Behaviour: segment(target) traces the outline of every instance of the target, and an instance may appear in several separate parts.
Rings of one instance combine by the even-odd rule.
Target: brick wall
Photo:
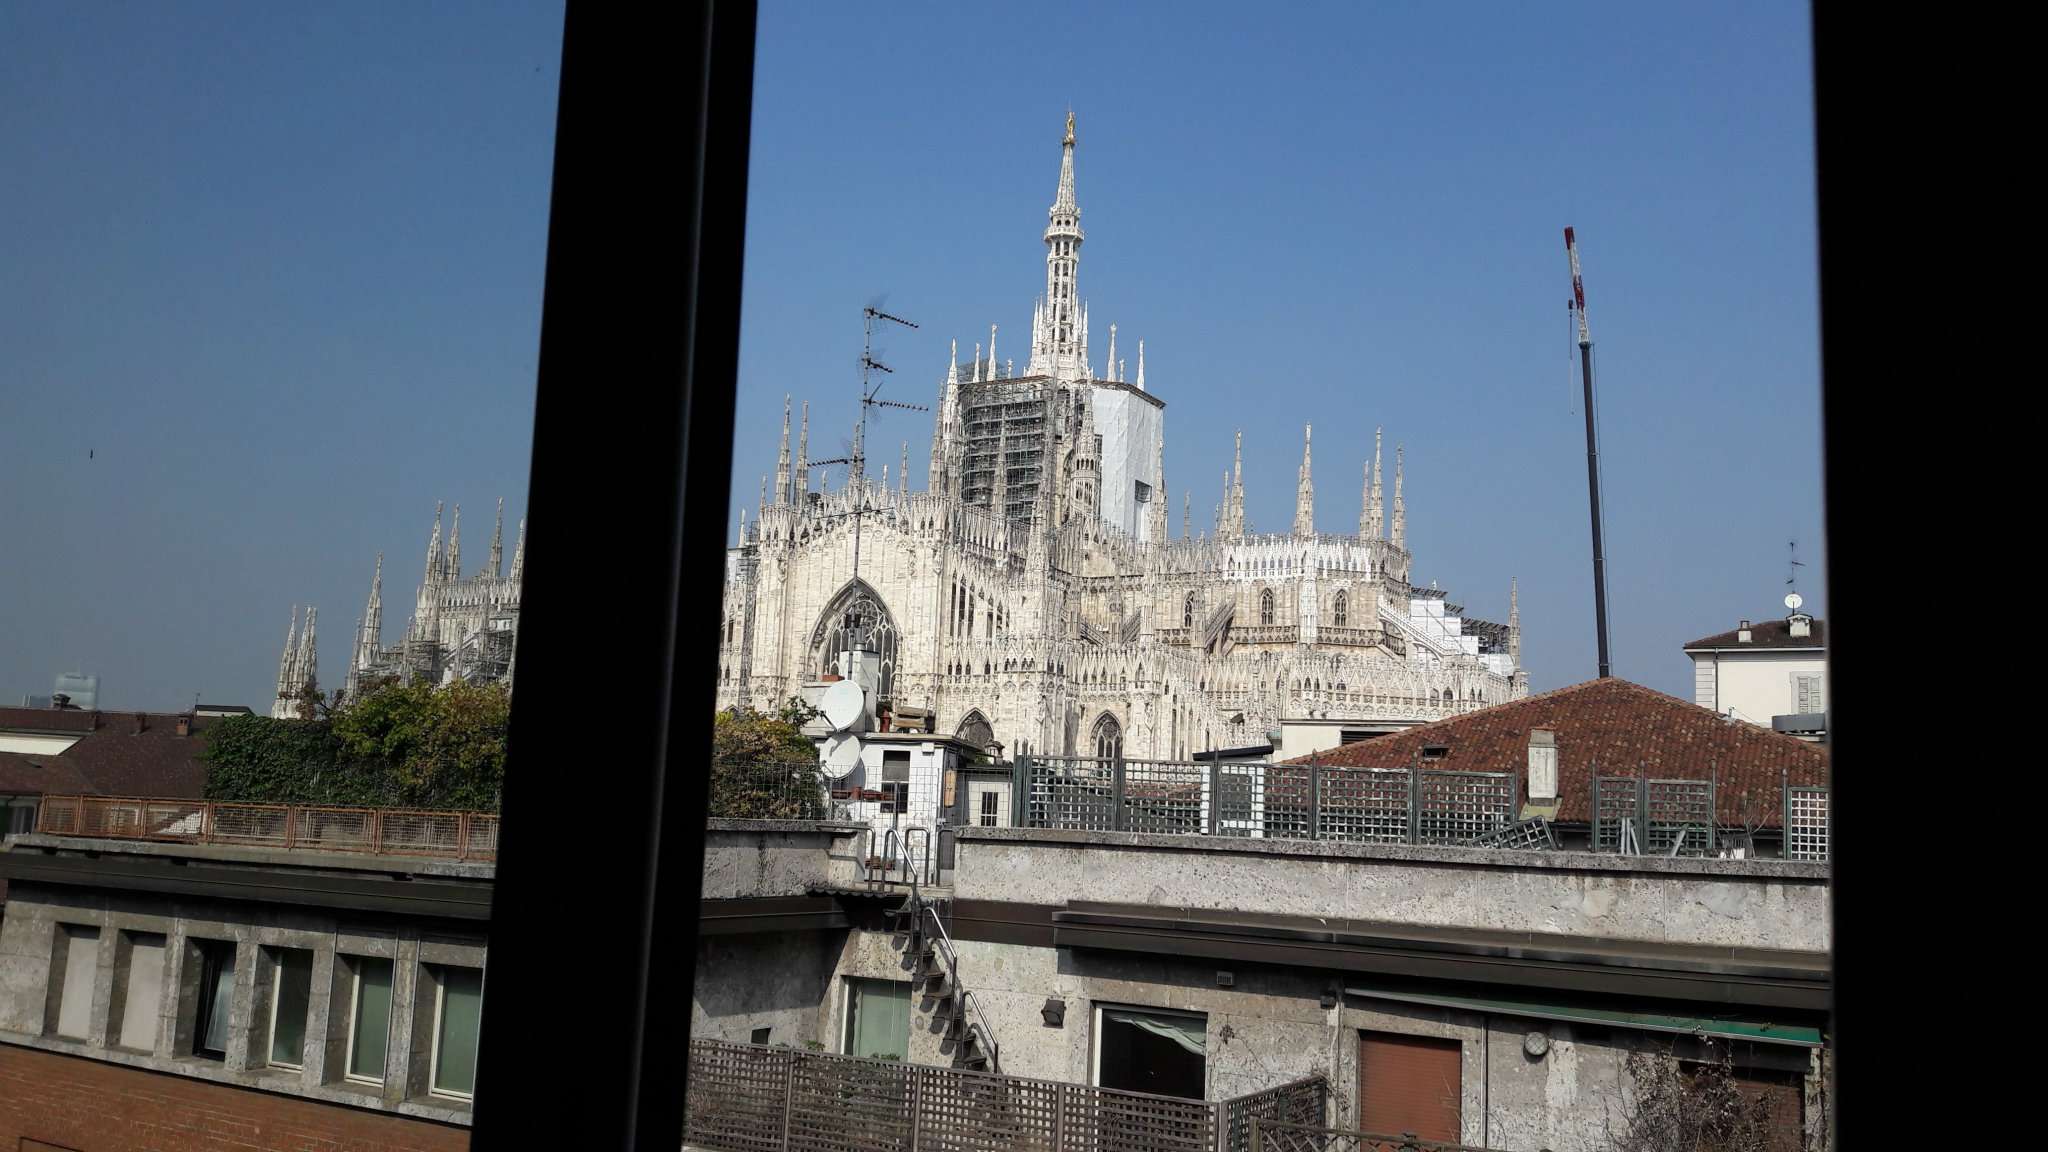
[[[86,1059],[0,1044],[0,1149],[47,1148],[80,1152],[201,1152],[467,1152],[470,1132],[463,1128],[202,1081]]]

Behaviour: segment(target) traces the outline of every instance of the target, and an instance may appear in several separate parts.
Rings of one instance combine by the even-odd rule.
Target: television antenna
[[[1784,601],[1787,607],[1796,613],[1803,604],[1803,599],[1794,588],[1798,567],[1807,566],[1796,558],[1796,539],[1787,543],[1790,556],[1788,566],[1788,578],[1786,582],[1789,591]]]
[[[874,373],[893,374],[893,369],[877,359],[873,352],[873,336],[877,321],[886,321],[913,329],[919,328],[917,324],[871,305],[863,308],[864,342],[859,362],[860,370],[861,410],[850,454],[845,457],[810,462],[814,465],[846,464],[849,469],[849,486],[853,492],[852,515],[854,527],[853,560],[853,578],[858,581],[861,539],[861,518],[867,507],[864,446],[866,427],[871,409],[883,408],[916,411],[930,411],[927,406],[878,399],[883,382],[874,378]]]

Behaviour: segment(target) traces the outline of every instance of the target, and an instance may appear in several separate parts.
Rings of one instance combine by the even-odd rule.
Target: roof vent
[[[1440,760],[1446,757],[1449,751],[1449,746],[1438,744],[1432,744],[1421,747],[1421,757],[1426,760]]]
[[[1746,619],[1740,621],[1737,636],[1738,643],[1746,644],[1752,642],[1751,622]]]
[[[1799,613],[1795,613],[1788,618],[1789,636],[1796,638],[1810,638],[1812,617]]]
[[[190,733],[192,718],[191,714],[180,713],[176,718],[175,725],[175,734],[180,737],[187,737]]]

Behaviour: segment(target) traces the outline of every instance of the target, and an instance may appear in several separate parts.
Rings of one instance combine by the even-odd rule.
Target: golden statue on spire
[[[1066,133],[1063,143],[1072,146],[1075,142],[1075,117],[1071,108],[1066,115]]]

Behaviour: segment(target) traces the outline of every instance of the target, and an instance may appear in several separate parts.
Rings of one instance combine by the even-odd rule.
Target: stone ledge
[[[962,826],[955,830],[961,846],[982,842],[1034,846],[1124,848],[1163,851],[1437,864],[1550,871],[1693,875],[1736,878],[1800,880],[1826,884],[1831,876],[1827,863],[1765,859],[1728,860],[1679,857],[1627,856],[1581,851],[1527,851],[1475,847],[1406,845],[1106,831]],[[963,859],[956,868],[969,870],[973,864]]]
[[[449,858],[387,854],[328,852],[302,848],[278,848],[116,838],[97,838],[29,833],[6,838],[6,847],[16,851],[45,849],[82,854],[170,857],[226,863],[332,871],[389,873],[462,879],[493,880],[495,875],[495,861],[462,861]]]
[[[711,818],[706,821],[707,833],[728,832],[747,833],[786,832],[791,833],[814,832],[838,835],[855,834],[868,828],[867,824],[780,819]]]

